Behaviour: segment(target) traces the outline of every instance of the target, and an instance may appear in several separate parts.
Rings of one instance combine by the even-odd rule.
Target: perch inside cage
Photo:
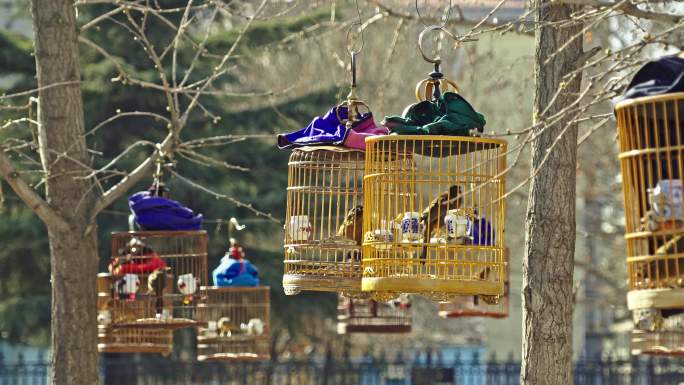
[[[476,317],[499,318],[505,318],[509,316],[510,298],[510,259],[508,247],[506,249],[505,257],[506,259],[505,265],[504,288],[504,292],[503,296],[484,296],[480,295],[464,296],[460,296],[450,302],[440,302],[438,305],[438,313],[440,317],[445,318]]]
[[[684,332],[684,323],[679,320],[684,312],[684,215],[682,207],[682,178],[684,167],[684,131],[684,92],[625,100],[617,105],[616,109],[626,221],[627,263],[629,281],[628,306],[633,312],[635,324],[634,351],[649,352],[647,344],[652,343],[655,349],[675,351],[673,344],[677,340],[680,348],[684,347],[678,333]],[[658,344],[670,345],[668,349],[661,349]]]
[[[196,326],[195,307],[203,301],[199,291],[200,284],[207,281],[207,235],[205,231],[140,231],[112,233],[112,256],[109,266],[112,280],[109,291],[111,325],[115,328],[127,327],[140,328],[178,328]]]
[[[270,359],[270,288],[265,286],[255,287],[202,287],[201,290],[206,299],[205,303],[198,305],[198,313],[203,325],[198,330],[197,343],[198,361],[265,360]]]
[[[306,147],[293,150],[289,160],[288,171],[287,206],[285,224],[285,251],[283,284],[286,295],[296,294],[303,290],[326,291],[339,291],[349,293],[360,293],[361,267],[362,220],[363,213],[362,199],[362,184],[365,154],[361,151],[332,147]]]
[[[363,249],[363,267],[362,290],[374,292],[376,298],[390,298],[401,293],[414,293],[424,295],[435,300],[448,301],[460,295],[502,296],[504,292],[505,258],[504,251],[505,189],[506,141],[473,137],[391,135],[368,139],[364,182]]]
[[[112,301],[111,294],[112,276],[109,274],[98,274],[97,280],[98,296],[98,351],[104,353],[156,353],[164,355],[169,355],[173,349],[173,334],[172,330],[165,329],[133,328],[111,328],[111,312],[110,308]]]
[[[389,301],[377,301],[372,299],[350,298],[340,294],[338,297],[338,322],[337,326],[338,334],[365,333],[411,333],[412,323],[411,301],[409,297],[405,295]]]

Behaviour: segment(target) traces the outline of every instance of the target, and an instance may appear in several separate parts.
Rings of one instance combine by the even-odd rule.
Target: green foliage
[[[24,73],[33,73],[35,66],[35,62],[30,54],[32,51],[32,43],[30,39],[18,34],[6,32],[0,30],[0,47],[3,47],[0,51],[0,74],[9,74],[17,72]]]

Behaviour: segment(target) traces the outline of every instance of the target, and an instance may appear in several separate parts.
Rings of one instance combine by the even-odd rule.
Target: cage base
[[[674,308],[684,308],[684,288],[674,288],[672,289],[633,290],[628,292],[627,297],[628,310],[632,310],[646,308],[669,309]]]
[[[248,361],[265,361],[270,360],[270,355],[263,354],[245,353],[216,353],[218,354],[202,355],[198,355],[197,360],[201,362],[233,361],[239,361],[243,362]]]
[[[393,293],[399,294],[404,293],[412,293],[424,295],[433,299],[448,300],[461,295],[482,295],[503,296],[504,292],[504,283],[500,282],[438,279],[415,277],[364,277],[362,280],[362,291]]]
[[[411,325],[355,325],[344,323],[338,323],[337,328],[337,334],[352,334],[356,333],[363,334],[396,334],[409,333],[413,330]]]
[[[172,351],[172,346],[160,344],[132,344],[110,343],[101,343],[97,345],[98,352],[103,353],[141,353],[160,354],[164,356],[170,355]]]
[[[283,286],[286,295],[294,295],[299,294],[302,290],[307,291],[342,292],[353,294],[361,292],[361,282],[360,278],[331,277],[323,276],[313,276],[289,274],[283,275]]]
[[[446,319],[450,318],[473,317],[483,317],[488,318],[503,319],[508,317],[508,313],[491,311],[465,310],[460,310],[458,311],[439,311],[438,314],[440,318],[444,318]]]
[[[639,330],[633,330],[631,338],[631,352],[635,355],[645,354],[650,355],[658,355],[684,357],[684,331],[667,331],[651,332]]]
[[[197,327],[202,325],[202,323],[194,320],[183,318],[174,318],[166,320],[160,320],[156,318],[143,318],[135,321],[114,323],[110,326],[113,328],[130,328],[143,329],[147,328],[152,329],[162,329],[173,330],[185,328]]]

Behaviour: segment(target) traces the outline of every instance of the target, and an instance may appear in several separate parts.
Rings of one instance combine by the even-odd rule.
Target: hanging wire
[[[363,26],[360,8],[357,0],[355,0],[355,4],[357,13],[357,21],[353,22],[350,26],[347,32],[347,50],[348,54],[352,57],[356,54],[360,53],[364,46]],[[357,29],[357,33],[353,36],[352,33],[355,28]],[[355,47],[358,45],[358,48]]]
[[[357,80],[356,73],[356,57],[364,48],[363,26],[360,8],[357,0],[355,0],[355,4],[357,13],[357,20],[351,24],[347,32],[347,44],[346,48],[351,60],[350,68],[351,72],[351,85],[349,94],[347,96],[346,101],[342,102],[339,106],[347,105],[347,119],[342,119],[339,113],[339,109],[336,110],[339,120],[345,124],[347,128],[351,128],[355,122],[359,113],[359,107],[364,107],[370,111],[370,109],[366,103],[359,99],[356,93]],[[357,33],[352,33],[356,27]]]
[[[442,28],[446,27],[446,25],[449,20],[451,16],[452,6],[452,2],[453,1],[449,0],[449,4],[442,16],[442,24],[439,26]],[[421,14],[419,9],[418,0],[415,0],[415,9],[418,16],[419,21],[422,23],[425,28],[427,28],[431,25],[425,23],[424,19]]]

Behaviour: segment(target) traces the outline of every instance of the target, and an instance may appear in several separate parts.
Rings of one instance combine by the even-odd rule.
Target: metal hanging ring
[[[426,27],[420,34],[418,40],[418,47],[422,57],[426,61],[433,64],[440,64],[442,59],[438,56],[434,58],[431,58],[427,56],[423,48],[423,40],[427,33],[438,30],[445,33],[453,39],[457,38],[443,26],[437,25],[432,25]]]
[[[346,46],[348,54],[351,56],[353,54],[357,54],[361,52],[365,44],[363,35],[362,24],[360,21],[358,21],[351,24],[347,32],[347,46]],[[355,26],[359,29],[353,36],[352,34]],[[358,48],[355,47],[358,46]]]
[[[441,25],[441,27],[445,27],[449,19],[450,19],[452,7],[452,2],[453,1],[449,0],[449,4],[443,16],[443,21]],[[418,20],[422,23],[425,28],[429,28],[430,26],[431,25],[425,23],[424,19],[420,13],[418,2],[418,0],[415,0],[415,9],[418,16]]]

